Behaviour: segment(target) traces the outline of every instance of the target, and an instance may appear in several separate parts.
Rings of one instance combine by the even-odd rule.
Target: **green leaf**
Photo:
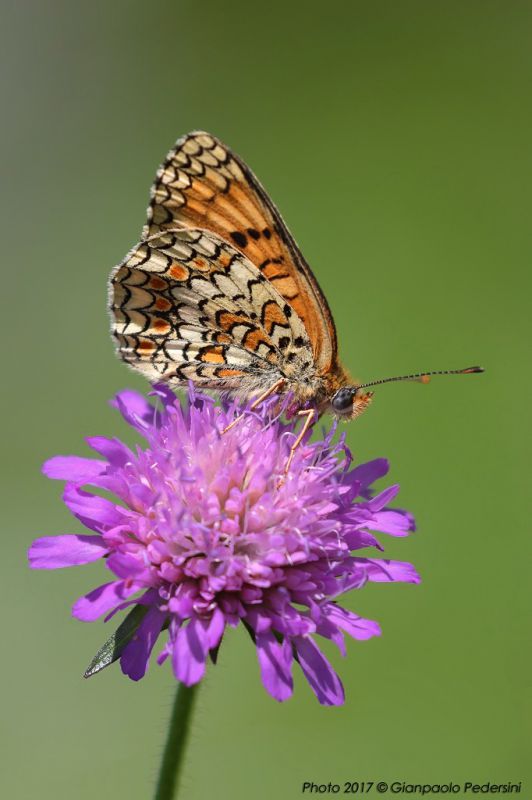
[[[107,640],[94,657],[83,676],[84,678],[88,678],[96,674],[117,660],[121,655],[126,646],[131,640],[136,632],[148,610],[148,606],[136,605],[120,625],[112,636]]]

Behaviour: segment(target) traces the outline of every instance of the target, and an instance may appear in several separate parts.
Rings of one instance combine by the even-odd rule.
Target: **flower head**
[[[294,436],[295,423],[282,422],[272,400],[254,412],[247,409],[243,420],[222,436],[237,407],[225,409],[190,388],[188,404],[181,404],[167,387],[156,386],[156,406],[134,391],[121,391],[113,401],[126,421],[144,436],[148,446],[133,451],[117,439],[93,437],[86,441],[103,459],[57,456],[44,463],[46,476],[67,481],[63,498],[69,509],[92,533],[88,535],[71,534],[37,539],[28,551],[32,568],[49,569],[82,564],[102,558],[113,579],[76,600],[72,615],[88,622],[133,605],[143,605],[145,613],[135,635],[120,655],[122,671],[135,681],[144,676],[155,641],[165,629],[166,642],[158,657],[159,664],[170,656],[176,679],[191,686],[204,676],[207,658],[216,654],[226,627],[244,624],[254,641],[264,687],[279,702],[292,695],[292,662],[296,659],[321,704],[342,704],[344,695],[341,681],[317,645],[316,635],[330,639],[345,655],[344,634],[364,640],[380,633],[379,625],[337,605],[336,597],[369,581],[419,581],[411,564],[352,555],[361,548],[381,547],[372,530],[402,537],[415,527],[409,513],[387,507],[400,488],[394,485],[374,496],[369,486],[389,470],[386,460],[380,459],[351,468],[351,456],[342,439],[334,444],[332,431],[320,442],[305,442],[297,449],[285,482],[280,483]],[[110,493],[111,499],[87,490],[87,486]]]

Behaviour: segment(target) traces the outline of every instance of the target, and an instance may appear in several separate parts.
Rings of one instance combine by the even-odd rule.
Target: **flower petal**
[[[359,640],[365,640],[381,634],[381,628],[377,622],[360,617],[348,610],[335,604],[331,604],[324,609],[329,619],[339,627],[346,631],[352,637]]]
[[[139,606],[145,606],[149,607],[158,601],[159,596],[157,591],[151,588],[142,595],[131,600],[126,600],[115,607],[105,616],[104,621],[106,623],[121,611],[134,605]],[[146,588],[139,583],[137,583],[137,589]]]
[[[362,566],[369,580],[375,582],[383,582],[398,581],[414,583],[421,583],[421,578],[411,563],[381,559],[369,559],[357,557],[353,560]]]
[[[74,456],[56,456],[45,461],[42,467],[43,474],[52,479],[64,480],[72,482],[89,482],[93,478],[103,474],[107,468],[107,464],[103,461],[89,458],[85,458]]]
[[[155,605],[148,610],[132,640],[126,647],[121,658],[121,671],[133,680],[137,681],[143,677],[147,669],[151,653],[167,616],[167,612],[162,612]]]
[[[349,474],[349,482],[359,482],[359,493],[365,492],[372,483],[386,475],[389,470],[389,463],[387,459],[383,458],[379,458],[356,466]]]
[[[96,588],[87,594],[79,598],[74,604],[72,610],[72,615],[80,620],[89,622],[95,620],[124,600],[136,592],[142,587],[138,584],[134,582],[120,581],[114,581]]]
[[[414,516],[408,512],[397,509],[384,509],[375,513],[373,521],[366,523],[367,528],[392,535],[399,536],[405,536],[416,529]]]
[[[159,415],[156,409],[146,400],[144,396],[133,390],[123,390],[117,394],[111,404],[119,410],[126,422],[144,434],[144,433],[149,432],[156,422]]]
[[[185,627],[181,627],[178,631],[174,643],[172,655],[172,661],[175,677],[185,685],[190,686],[200,681],[205,671],[205,665],[208,648],[204,639],[198,632],[199,625],[197,620],[193,619]]]
[[[344,691],[340,679],[328,661],[313,640],[309,637],[295,637],[293,640],[297,653],[298,660],[308,682],[321,705],[341,705],[344,701]]]
[[[130,449],[119,440],[115,438],[111,439],[101,436],[87,437],[86,442],[91,448],[105,457],[109,463],[116,467],[122,467],[133,459],[133,455]]]
[[[165,407],[175,407],[176,403],[176,397],[173,391],[169,388],[168,384],[162,383],[158,383],[153,385],[152,391],[148,394],[157,398],[162,402]],[[192,381],[189,381],[189,402],[194,390]]]
[[[225,619],[222,611],[217,607],[209,620],[201,622],[205,628],[205,632],[208,649],[210,650],[218,646],[225,630]]]
[[[109,528],[124,522],[124,510],[104,498],[82,490],[70,482],[65,488],[63,495],[63,500],[71,512],[87,527],[98,532],[103,532]]]
[[[367,503],[368,508],[374,513],[379,511],[391,502],[398,493],[400,488],[398,484],[388,487],[373,498]]]
[[[149,565],[146,565],[142,558],[128,553],[115,552],[107,558],[106,566],[120,578],[128,580],[135,579],[137,583],[142,583],[147,585],[151,584],[151,573]]]
[[[332,641],[338,648],[342,656],[346,657],[346,650],[343,632],[325,615],[325,606],[322,610],[322,615],[317,625],[316,631],[319,635]]]
[[[293,692],[293,683],[291,671],[292,659],[292,649],[288,639],[284,639],[283,643],[279,642],[271,632],[259,634],[255,638],[257,654],[260,668],[262,683],[271,696],[278,701],[281,702],[289,698]]]
[[[333,599],[346,592],[355,589],[359,589],[365,585],[368,580],[368,576],[363,568],[355,568],[355,569],[341,578],[337,583],[336,590],[332,592],[328,595],[329,599]]]
[[[97,560],[110,551],[100,536],[67,534],[50,537],[43,537],[35,540],[29,549],[28,555],[31,569],[51,569],[67,567],[89,563]]]
[[[272,620],[271,613],[267,613],[263,608],[259,607],[255,608],[252,607],[247,610],[246,616],[246,620],[257,635],[269,631],[272,626]]]

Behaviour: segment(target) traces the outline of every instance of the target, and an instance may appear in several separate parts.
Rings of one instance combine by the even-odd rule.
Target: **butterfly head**
[[[356,386],[339,388],[331,398],[331,410],[339,417],[345,419],[353,419],[359,416],[371,402],[374,393],[364,391],[364,387]]]

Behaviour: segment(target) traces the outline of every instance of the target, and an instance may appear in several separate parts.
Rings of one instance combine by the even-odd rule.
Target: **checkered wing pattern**
[[[334,370],[337,362],[337,343],[334,323],[326,300],[317,282],[273,203],[257,179],[243,161],[212,135],[202,132],[193,132],[178,141],[159,169],[153,187],[144,236],[183,226],[203,229],[215,233],[247,257],[296,313],[304,325],[311,344],[316,374],[323,375]]]
[[[192,380],[202,387],[228,391],[245,396],[264,390],[281,377],[314,375],[312,347],[305,326],[291,305],[283,298],[274,285],[245,255],[219,236],[206,230],[184,228],[156,233],[137,245],[113,272],[110,283],[110,301],[113,320],[113,332],[120,357],[152,381],[164,380],[174,386]]]

